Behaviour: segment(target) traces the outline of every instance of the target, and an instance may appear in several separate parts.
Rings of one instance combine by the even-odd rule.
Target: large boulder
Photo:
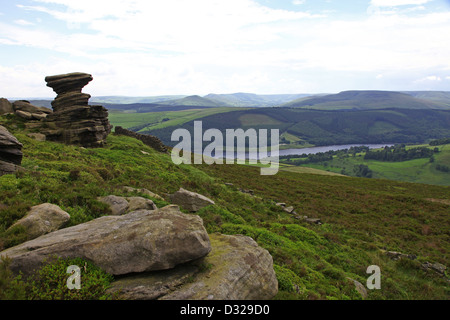
[[[273,260],[268,251],[258,246],[254,240],[246,236],[238,235],[231,235],[211,234],[210,238],[212,247],[210,254],[204,258],[163,272],[153,272],[124,277],[114,282],[109,291],[118,295],[120,299],[141,300],[159,299],[164,300],[261,300],[274,298],[278,291],[278,284],[273,267]]]
[[[13,108],[16,115],[26,120],[41,120],[46,118],[48,114],[52,113],[52,110],[45,107],[40,107],[32,105],[29,101],[25,100],[18,100],[13,103]]]
[[[11,103],[6,99],[4,98],[0,98],[0,115],[4,114],[13,113],[14,113],[14,110]]]
[[[200,194],[180,188],[179,190],[170,196],[171,202],[180,206],[186,210],[192,212],[196,212],[202,208],[209,205],[215,205],[214,201]]]
[[[14,173],[18,167],[21,163],[23,155],[22,150],[23,145],[18,141],[16,137],[11,134],[4,126],[0,126],[0,175]]]
[[[44,203],[33,207],[30,210],[25,216],[9,228],[12,228],[19,225],[24,227],[26,231],[29,240],[36,238],[40,236],[57,230],[64,226],[70,219],[70,215],[66,212],[56,205],[48,203]]]
[[[15,273],[22,271],[25,276],[42,265],[44,261],[56,256],[64,258],[73,258],[78,257],[88,260],[113,275],[121,275],[131,273],[170,269],[180,264],[204,257],[211,251],[210,241],[202,220],[199,216],[181,213],[178,206],[171,205],[157,210],[140,210],[121,216],[104,216],[88,222],[56,231],[0,252],[0,256],[8,256],[11,260],[11,270]]]

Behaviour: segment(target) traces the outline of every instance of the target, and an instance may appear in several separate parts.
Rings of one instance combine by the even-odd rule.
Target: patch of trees
[[[429,144],[430,146],[434,146],[441,145],[450,144],[450,138],[444,138],[440,139],[432,140]]]
[[[333,151],[333,150],[325,152],[321,152],[314,154],[303,154],[299,156],[292,155],[280,156],[280,160],[284,163],[294,165],[299,165],[303,164],[312,163],[324,162],[333,160],[333,156],[336,156],[340,158],[345,158],[351,156],[355,157],[357,153],[365,152],[369,151],[369,147],[365,146],[359,146],[357,147],[351,147],[347,149]]]
[[[436,166],[436,170],[447,173],[450,171],[450,168],[449,167],[445,165],[437,164]]]
[[[428,158],[432,157],[434,153],[439,151],[435,149],[433,150],[426,147],[419,147],[407,149],[403,143],[402,145],[397,145],[390,147],[386,147],[380,151],[369,151],[365,153],[364,160],[374,160],[392,162],[397,162],[410,160],[415,159],[424,158]]]
[[[355,176],[357,177],[372,178],[373,173],[372,170],[369,169],[367,165],[359,164],[361,165],[355,165],[353,169],[354,171]]]

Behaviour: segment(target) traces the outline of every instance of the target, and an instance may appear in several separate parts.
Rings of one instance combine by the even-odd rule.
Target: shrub
[[[112,276],[93,264],[80,258],[68,259],[59,258],[45,264],[32,275],[28,281],[27,286],[27,293],[28,299],[35,300],[107,300],[112,299],[111,295],[107,294],[106,291],[110,284],[114,280]],[[67,272],[67,268],[72,265],[80,267],[81,271],[81,288],[69,290],[67,286],[67,281],[70,276]]]

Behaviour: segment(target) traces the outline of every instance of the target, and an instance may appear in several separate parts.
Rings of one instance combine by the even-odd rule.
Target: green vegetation
[[[0,177],[0,250],[25,241],[23,230],[6,231],[10,226],[24,215],[31,206],[46,202],[55,203],[71,215],[71,226],[109,214],[109,209],[97,201],[96,197],[111,194],[122,195],[121,186],[145,188],[161,195],[177,191],[180,187],[200,193],[214,200],[217,205],[205,207],[197,213],[202,218],[208,233],[241,234],[250,236],[273,256],[275,270],[281,287],[275,299],[362,299],[347,276],[364,284],[368,276],[365,271],[369,265],[379,265],[382,271],[382,290],[369,290],[368,299],[449,299],[448,280],[419,266],[426,261],[449,265],[448,202],[449,187],[416,184],[383,180],[322,175],[281,171],[276,176],[261,176],[259,168],[241,165],[173,165],[169,154],[159,153],[133,138],[111,134],[107,139],[107,148],[87,149],[50,142],[40,142],[28,137],[21,122],[14,117],[0,117],[0,122],[12,132],[24,145],[23,169],[14,174]],[[277,206],[276,202],[284,202],[293,206],[299,214],[322,219],[323,225],[317,225],[298,220]],[[11,279],[5,269],[0,271],[0,285],[9,288],[20,288],[23,280]],[[392,261],[383,250],[397,251],[418,256],[414,261]],[[36,272],[36,279],[46,279],[46,275],[61,273],[64,268],[60,265]],[[110,279],[106,276],[92,283],[95,287],[96,298],[103,298],[103,289]],[[46,298],[48,293],[36,281],[36,298]],[[441,146],[433,165],[443,160],[445,146]],[[254,196],[239,191],[240,188],[254,191]],[[159,207],[166,205],[164,201],[153,199]],[[224,182],[231,182],[234,186],[226,186]]]
[[[386,148],[382,150],[368,152],[364,148],[360,148],[330,152],[320,154],[299,156],[286,156],[280,158],[283,163],[343,174],[350,176],[358,176],[421,183],[441,185],[450,185],[450,173],[448,169],[450,162],[450,144],[437,146],[425,145]],[[361,175],[362,168],[367,174]],[[366,166],[368,169],[364,169],[360,166]]]
[[[110,122],[115,126],[120,126],[138,132],[159,129],[167,127],[181,126],[185,123],[191,121],[215,114],[235,111],[235,108],[225,107],[220,107],[218,108],[210,108],[192,109],[177,111],[150,112],[146,113],[136,113],[114,112],[110,112],[109,117]]]
[[[3,259],[0,265],[0,300],[109,300],[113,298],[110,294],[105,293],[113,279],[113,277],[88,261],[79,258],[71,259],[56,258],[48,261],[29,278],[25,280],[21,275],[15,276],[10,272],[8,268],[10,261],[7,259]],[[80,266],[80,284],[82,280],[82,284],[79,290],[69,290],[67,286],[67,281],[70,276],[67,272],[68,267],[73,265]]]
[[[397,145],[390,147],[386,147],[382,150],[374,151],[367,150],[364,156],[364,159],[367,160],[371,159],[381,161],[386,161],[397,162],[423,158],[432,158],[435,153],[439,152],[438,148],[432,149],[425,147],[418,147],[406,149],[406,147],[403,143],[403,145]]]

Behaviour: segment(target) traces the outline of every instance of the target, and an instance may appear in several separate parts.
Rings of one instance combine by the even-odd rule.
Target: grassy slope
[[[351,277],[365,284],[366,268],[374,263],[382,269],[382,290],[369,291],[369,299],[449,299],[447,282],[433,273],[428,273],[420,269],[419,262],[430,261],[449,265],[448,205],[426,199],[448,199],[449,188],[378,180],[279,172],[276,176],[260,176],[259,168],[234,165],[190,166],[173,164],[169,155],[157,153],[137,140],[128,137],[109,135],[107,148],[87,149],[48,142],[39,142],[27,137],[16,120],[0,118],[0,122],[8,128],[24,145],[23,171],[0,177],[0,244],[4,248],[26,241],[21,230],[4,231],[26,213],[28,207],[45,202],[50,202],[59,205],[71,215],[71,225],[77,224],[108,213],[108,208],[96,201],[97,196],[121,193],[117,187],[125,185],[147,188],[162,195],[176,191],[180,187],[201,193],[213,199],[217,205],[204,208],[198,214],[203,218],[207,231],[231,234],[245,234],[252,237],[272,254],[280,287],[277,299],[356,299],[360,297],[347,277]],[[274,204],[280,200],[294,206],[299,214],[321,218],[324,224],[320,226],[312,225],[294,219]],[[391,261],[380,249],[395,250],[419,256],[418,261]],[[238,191],[238,187],[254,190],[256,198]],[[232,187],[225,186],[224,182],[235,183]],[[159,207],[167,202],[155,201]],[[140,150],[150,153],[145,155]]]

